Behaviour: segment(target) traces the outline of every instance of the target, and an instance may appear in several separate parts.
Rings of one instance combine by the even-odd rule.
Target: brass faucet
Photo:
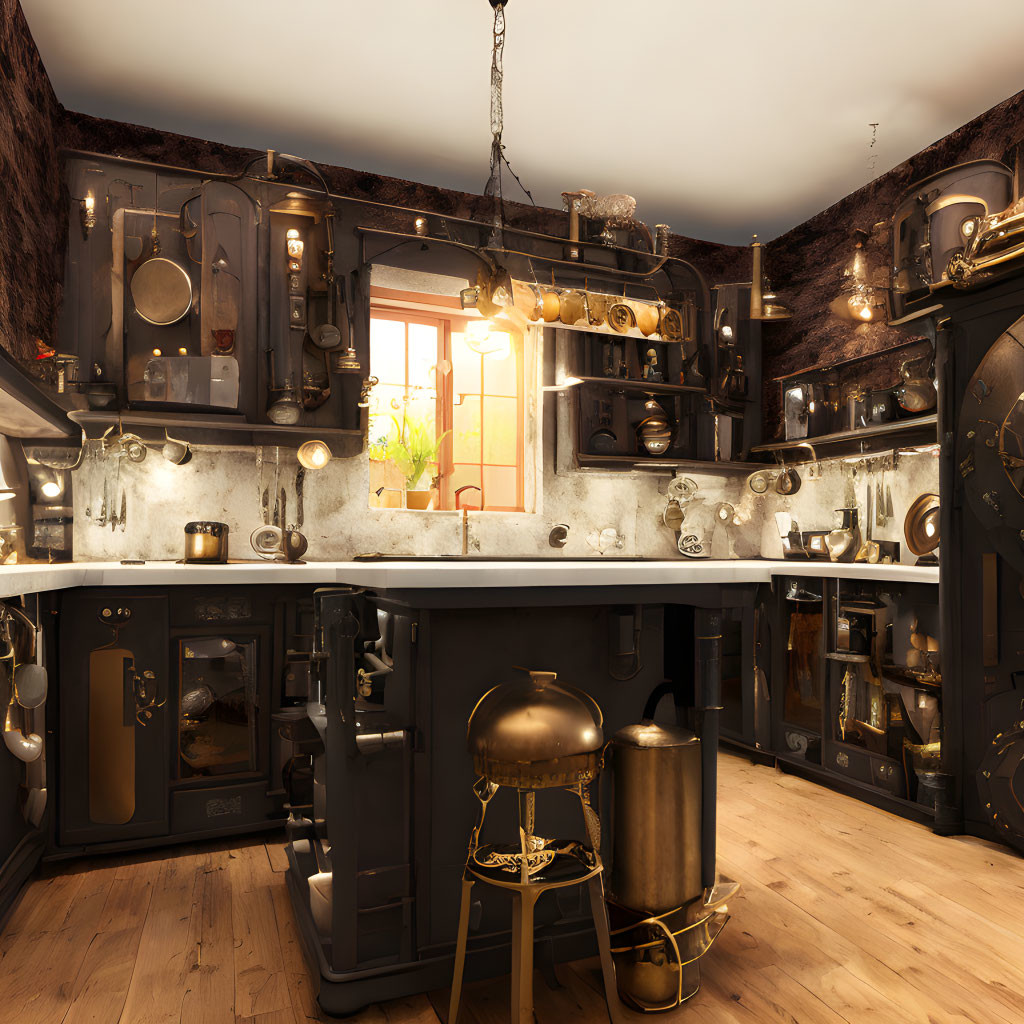
[[[468,510],[465,505],[461,504],[461,496],[462,492],[470,489],[477,490],[482,495],[482,490],[478,485],[462,485],[454,493],[456,511],[461,508],[462,514],[462,556],[468,555]]]

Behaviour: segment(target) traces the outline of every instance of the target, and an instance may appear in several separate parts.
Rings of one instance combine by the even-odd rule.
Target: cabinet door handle
[[[144,670],[141,674],[135,670],[133,662],[131,663],[132,685],[131,689],[134,717],[136,722],[141,726],[145,727],[153,717],[153,712],[166,704],[166,697],[162,700],[158,700],[158,687],[155,673],[151,670]]]

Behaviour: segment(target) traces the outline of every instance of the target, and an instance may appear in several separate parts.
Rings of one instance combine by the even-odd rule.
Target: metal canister
[[[704,905],[701,842],[702,792],[701,742],[687,729],[646,722],[621,729],[611,741],[614,782],[613,823],[613,863],[608,910],[613,931],[612,953],[620,998],[644,1012],[669,1011],[696,993],[700,982],[699,960],[723,925]]]
[[[614,788],[612,841],[613,863],[610,885],[611,897],[622,906],[657,915],[682,906],[702,896],[701,871],[701,813],[702,799],[701,746],[698,737],[684,728],[645,722],[620,729],[611,741]]]

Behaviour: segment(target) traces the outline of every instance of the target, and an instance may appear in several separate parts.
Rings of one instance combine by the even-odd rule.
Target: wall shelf
[[[579,452],[575,457],[579,467],[621,469],[660,469],[672,470],[685,469],[697,472],[736,471],[754,472],[764,468],[763,463],[756,463],[729,461],[709,461],[655,457],[645,460],[634,455],[602,455]]]
[[[210,414],[204,415],[186,412],[112,411],[75,410],[69,413],[67,417],[88,433],[90,428],[104,430],[110,426],[176,431],[185,434],[195,432],[232,435],[234,443],[238,443],[238,434],[251,434],[254,444],[279,444],[286,447],[297,446],[306,440],[315,439],[351,443],[357,439],[361,442],[364,430],[310,425],[280,425],[269,423],[252,423],[239,416],[228,414]]]
[[[646,381],[626,378],[585,376],[576,378],[583,384],[605,386],[611,389],[621,389],[663,394],[709,394],[708,389],[704,387],[663,382]]]
[[[806,450],[808,443],[815,449],[847,446],[870,445],[873,451],[884,450],[887,442],[892,442],[888,447],[900,447],[917,443],[937,443],[938,416],[934,414],[868,426],[860,429],[843,431],[801,439],[794,439],[757,445],[751,447],[751,453],[767,453]]]

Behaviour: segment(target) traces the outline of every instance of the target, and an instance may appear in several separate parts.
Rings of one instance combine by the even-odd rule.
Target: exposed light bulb
[[[874,310],[867,294],[861,290],[852,295],[847,299],[847,303],[851,316],[858,320],[866,322],[871,321],[874,316]]]
[[[297,456],[300,465],[309,470],[317,470],[325,467],[332,458],[332,454],[327,444],[320,440],[312,440],[303,443],[298,449]]]
[[[42,495],[49,499],[53,499],[59,496],[62,492],[63,488],[59,481],[55,480],[48,480],[42,484],[40,490]]]
[[[88,239],[90,233],[96,223],[95,202],[93,195],[89,192],[80,202],[80,220],[84,238]]]

